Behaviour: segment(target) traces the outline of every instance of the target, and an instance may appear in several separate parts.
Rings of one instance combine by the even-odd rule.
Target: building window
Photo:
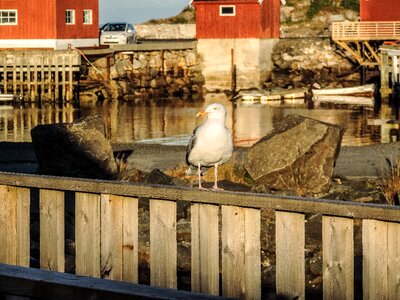
[[[73,10],[66,10],[66,24],[75,24],[75,11]]]
[[[235,16],[236,14],[236,12],[235,5],[221,5],[220,8],[220,16]]]
[[[92,10],[84,10],[83,13],[83,23],[86,24],[92,24]]]
[[[0,25],[17,25],[17,10],[0,10]]]

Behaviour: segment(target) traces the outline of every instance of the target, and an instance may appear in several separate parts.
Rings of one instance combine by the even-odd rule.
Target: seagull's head
[[[226,111],[225,106],[219,103],[211,103],[213,104],[209,104],[206,108],[205,111],[200,112],[196,115],[199,116],[197,117],[207,115],[208,119],[218,119],[224,121],[225,121],[226,113]]]

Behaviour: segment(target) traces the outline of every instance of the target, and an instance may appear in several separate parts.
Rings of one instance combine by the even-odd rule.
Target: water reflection
[[[233,103],[223,94],[207,94],[203,102],[189,102],[182,100],[177,100],[172,103],[135,104],[130,102],[110,102],[99,105],[88,105],[75,108],[70,105],[65,105],[61,107],[49,105],[40,107],[33,105],[17,108],[6,106],[0,106],[0,141],[11,141],[16,142],[31,141],[30,130],[38,124],[46,124],[72,122],[78,118],[96,114],[102,114],[104,121],[107,135],[113,143],[154,142],[160,142],[166,144],[186,144],[193,129],[203,121],[195,117],[196,113],[210,103],[219,102],[227,106],[227,126],[232,129],[235,145],[249,146],[273,129],[274,125],[290,114],[297,114],[343,126],[345,130],[342,145],[364,145],[397,140],[399,130],[397,122],[387,122],[396,118],[390,106],[383,106],[379,109],[365,109],[353,110],[320,108],[308,109],[303,100],[289,100],[283,103],[273,102],[266,104],[255,104]]]

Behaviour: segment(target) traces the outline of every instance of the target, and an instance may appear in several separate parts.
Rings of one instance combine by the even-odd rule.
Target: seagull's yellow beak
[[[196,117],[202,117],[208,114],[206,113],[208,112],[202,111],[200,113],[199,111],[196,115]]]

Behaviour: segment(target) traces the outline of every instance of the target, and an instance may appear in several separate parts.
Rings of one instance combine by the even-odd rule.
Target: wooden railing
[[[400,39],[400,22],[332,22],[332,36],[333,40],[348,40],[352,41],[367,40],[395,40]]]
[[[139,276],[138,270],[139,230],[143,225],[139,221],[138,199],[144,197],[149,203],[150,250],[149,261],[151,286],[177,289],[177,260],[180,254],[177,248],[177,202],[182,201],[188,204],[191,236],[191,291],[218,295],[221,289],[223,296],[251,299],[260,299],[263,292],[261,250],[261,233],[267,222],[275,225],[275,236],[267,236],[267,241],[276,243],[276,293],[294,298],[305,299],[305,251],[306,237],[310,237],[305,226],[305,214],[322,214],[321,230],[322,234],[323,262],[322,266],[324,299],[353,299],[355,295],[354,275],[362,275],[364,299],[399,299],[400,273],[400,208],[391,206],[354,203],[339,201],[298,198],[245,193],[200,191],[196,189],[152,186],[115,182],[0,173],[0,263],[23,266],[29,266],[30,254],[30,200],[39,195],[40,229],[40,268],[47,270],[64,272],[65,251],[64,242],[65,230],[64,209],[67,195],[74,194],[75,206],[75,259],[77,275],[106,278],[137,283]],[[362,274],[355,274],[355,250],[354,233],[355,219],[362,219]]]

